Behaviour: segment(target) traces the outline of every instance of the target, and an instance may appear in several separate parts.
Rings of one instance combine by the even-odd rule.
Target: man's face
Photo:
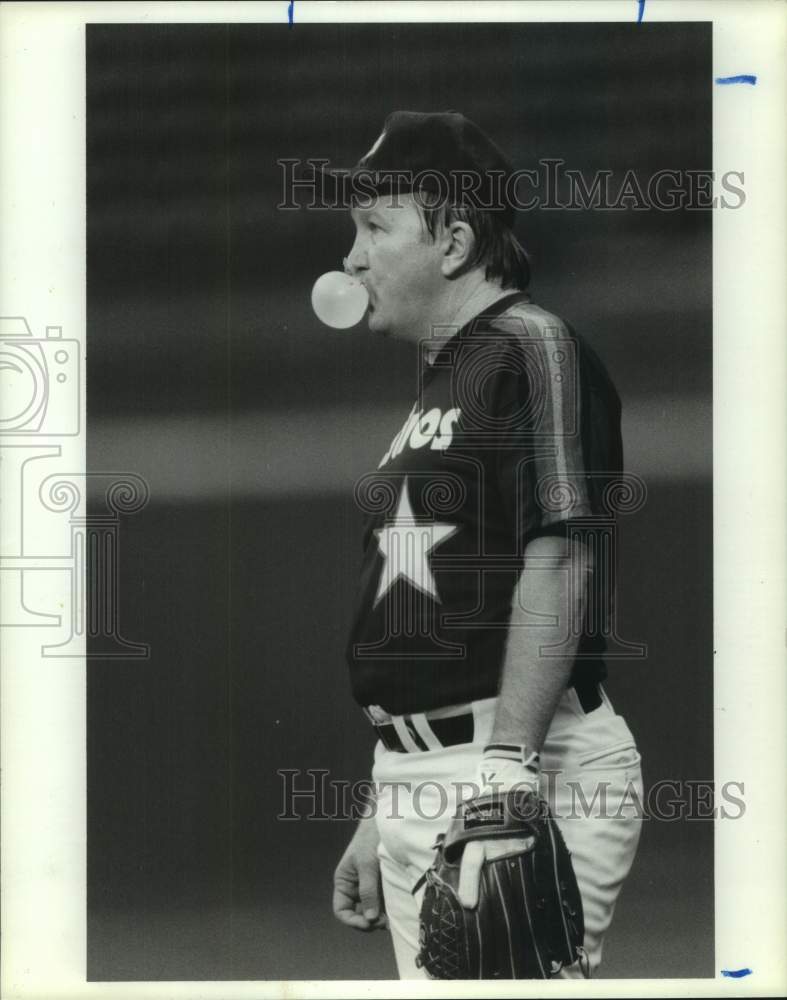
[[[347,261],[348,266],[364,285],[369,293],[368,323],[370,330],[387,336],[415,340],[428,336],[431,324],[440,320],[436,312],[445,280],[441,270],[442,253],[439,245],[432,241],[417,207],[411,195],[399,194],[395,198],[386,194],[368,206],[352,208],[351,214],[356,230],[355,240]]]

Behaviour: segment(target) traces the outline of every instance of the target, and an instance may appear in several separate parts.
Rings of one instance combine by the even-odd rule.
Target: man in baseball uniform
[[[348,653],[353,693],[378,734],[373,764],[374,808],[361,821],[334,874],[334,915],[360,931],[389,926],[401,978],[419,977],[419,880],[434,858],[434,846],[461,802],[489,791],[529,785],[548,802],[571,854],[584,908],[586,958],[561,971],[564,976],[582,976],[597,968],[617,897],[632,864],[640,834],[641,770],[635,740],[601,687],[612,610],[607,498],[622,470],[619,398],[600,360],[562,320],[533,303],[525,291],[529,276],[527,257],[512,233],[514,212],[506,186],[513,166],[483,131],[459,113],[394,112],[358,169],[365,193],[350,208],[357,233],[345,266],[369,291],[369,330],[419,344],[421,371],[418,395],[375,470],[357,484],[356,496],[366,515],[360,582]],[[459,895],[464,907],[476,906],[482,862],[494,848],[473,840],[464,848]]]

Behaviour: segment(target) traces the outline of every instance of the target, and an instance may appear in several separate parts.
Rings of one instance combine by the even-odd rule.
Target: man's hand
[[[379,837],[374,816],[361,820],[351,841],[343,855],[334,873],[333,911],[338,920],[350,927],[363,931],[387,928],[387,920],[384,914],[377,849]]]
[[[509,838],[495,841],[471,841],[465,847],[462,856],[457,894],[461,905],[467,909],[473,909],[478,905],[481,870],[485,861],[491,861],[508,854],[520,853],[532,842],[532,838]]]
[[[582,902],[569,852],[545,802],[526,787],[466,800],[452,819],[445,834],[437,839],[435,859],[415,888],[425,885],[420,907],[419,952],[415,963],[434,979],[509,979],[549,978],[578,959],[584,936]],[[484,863],[479,889],[479,863]]]
[[[470,841],[463,849],[457,894],[462,907],[474,909],[478,905],[481,872],[484,862],[493,860],[507,854],[522,851],[533,839],[524,837],[499,840]],[[478,766],[473,788],[479,787],[480,795],[498,794],[513,789],[529,789],[537,797],[539,786],[537,763],[534,770],[513,761],[485,755]]]

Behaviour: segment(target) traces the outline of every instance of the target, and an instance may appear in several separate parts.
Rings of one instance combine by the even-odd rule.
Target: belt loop
[[[443,745],[439,740],[429,724],[424,713],[415,713],[410,716],[415,729],[423,740],[429,750],[441,749]]]
[[[391,721],[402,744],[406,751],[412,753],[422,752],[416,743],[412,737],[406,725],[404,717],[400,716],[392,716]]]

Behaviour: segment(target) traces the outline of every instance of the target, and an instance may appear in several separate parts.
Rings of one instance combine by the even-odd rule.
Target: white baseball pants
[[[586,716],[573,689],[568,689],[560,702],[541,754],[541,794],[547,800],[569,848],[583,901],[585,925],[585,949],[592,974],[600,967],[604,934],[609,928],[620,889],[631,867],[640,837],[643,796],[640,756],[625,720],[617,715],[602,691],[602,705]],[[484,746],[490,741],[496,698],[473,703],[475,734],[474,743],[410,753],[391,752],[378,743],[372,777],[378,789],[376,818],[380,837],[379,855],[385,903],[400,979],[425,978],[426,974],[416,966],[421,891],[414,897],[411,891],[416,881],[433,862],[436,836],[445,831],[459,801],[467,796]],[[583,977],[579,962],[560,973],[565,978]]]

